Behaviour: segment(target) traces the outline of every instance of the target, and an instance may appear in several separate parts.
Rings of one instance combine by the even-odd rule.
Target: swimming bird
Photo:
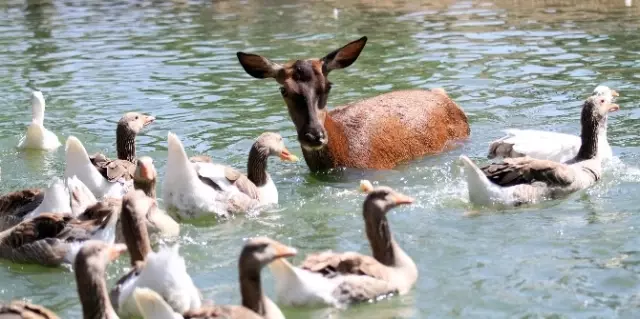
[[[620,106],[611,103],[607,97],[595,95],[588,98],[583,104],[581,116],[581,142],[579,151],[575,157],[566,162],[537,159],[530,157],[507,158],[501,163],[496,163],[480,168],[472,161],[464,155],[460,157],[464,165],[466,173],[470,202],[480,205],[498,205],[515,206],[527,203],[536,203],[546,199],[554,199],[563,197],[577,191],[591,186],[600,179],[602,170],[602,161],[598,146],[601,140],[598,136],[606,122],[607,114],[618,110]]]
[[[204,306],[199,309],[189,311],[182,313],[173,311],[161,296],[151,289],[143,289],[139,288],[134,291],[134,297],[144,319],[207,318],[250,319],[256,318],[273,319],[284,319],[284,316],[276,304],[263,294],[261,283],[261,269],[266,265],[280,259],[293,256],[297,253],[295,249],[284,245],[267,237],[256,237],[248,240],[242,250],[238,263],[240,288],[242,299],[242,305],[224,305]]]
[[[214,164],[210,157],[200,155],[191,157],[190,160],[193,162],[200,179],[207,184],[216,189],[227,190],[234,187],[251,198],[257,200],[262,205],[277,204],[279,199],[277,188],[270,175],[267,171],[267,161],[270,156],[278,156],[282,161],[289,162],[294,162],[298,161],[297,156],[291,154],[285,146],[282,138],[280,134],[272,132],[265,132],[260,135],[253,144],[249,152],[247,163],[247,175],[243,174],[232,167],[219,164]],[[223,175],[225,178],[218,178]]]
[[[61,144],[58,138],[55,134],[44,127],[45,100],[41,91],[32,91],[32,123],[28,126],[26,134],[20,140],[18,144],[18,148],[23,149],[36,149],[50,151],[57,149]]]
[[[188,273],[184,259],[178,252],[178,244],[171,247],[162,247],[156,252],[152,251],[146,223],[146,216],[157,209],[155,199],[146,196],[143,191],[137,190],[126,194],[122,201],[122,209],[121,213],[122,229],[125,241],[130,254],[132,269],[117,282],[109,294],[113,307],[120,316],[127,317],[139,317],[140,313],[132,294],[136,288],[143,287],[149,288],[160,294],[164,299],[175,311],[184,312],[190,309],[198,309],[201,305],[201,295]]]
[[[418,270],[416,264],[400,247],[391,234],[386,215],[392,208],[413,203],[413,199],[388,187],[373,187],[369,181],[363,181],[360,188],[368,194],[363,205],[363,216],[366,231],[373,257],[354,252],[341,253],[330,251],[311,254],[297,268],[282,258],[270,264],[269,268],[275,279],[275,288],[279,303],[291,306],[302,306],[325,305],[337,307],[343,307],[349,304],[370,301],[392,294],[405,294],[409,292],[418,278]]]
[[[575,157],[579,150],[582,142],[579,136],[568,134],[538,130],[504,129],[507,135],[499,139],[492,142],[489,147],[488,158],[491,159],[498,157],[502,157],[506,158],[528,156],[539,159],[544,159],[559,162],[565,162]],[[601,159],[607,161],[613,156],[612,151],[607,138],[607,120],[608,116],[605,116],[604,124],[600,126],[597,137],[599,141],[598,150]],[[614,98],[619,96],[618,92],[606,86],[600,85],[594,89],[592,96],[601,97],[605,98],[609,104],[613,102]]]

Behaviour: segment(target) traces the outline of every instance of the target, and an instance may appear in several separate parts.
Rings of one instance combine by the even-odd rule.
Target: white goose
[[[18,144],[18,148],[25,149],[35,149],[46,150],[48,151],[57,149],[61,144],[57,136],[52,132],[45,128],[43,124],[44,120],[45,102],[43,95],[40,91],[34,91],[32,94],[32,121],[27,130],[26,135],[22,137]]]
[[[461,156],[467,178],[470,201],[475,204],[487,206],[517,206],[523,204],[537,203],[543,200],[560,198],[582,189],[588,188],[600,179],[602,170],[602,162],[599,150],[601,127],[606,124],[607,113],[618,110],[619,106],[611,103],[606,97],[592,96],[587,99],[583,105],[581,116],[581,145],[576,157],[566,162],[559,162],[528,157],[507,158],[502,162],[480,168],[466,156]]]
[[[503,131],[508,135],[490,143],[488,155],[489,160],[500,156],[506,158],[528,156],[539,159],[544,159],[559,162],[565,162],[575,157],[581,145],[581,138],[575,135],[537,130],[507,129]],[[599,145],[599,154],[601,159],[607,161],[613,156],[612,151],[607,138],[607,124],[605,119],[604,125],[600,129],[598,133]],[[609,103],[613,102],[614,97],[620,96],[617,92],[606,86],[599,85],[594,90],[592,96],[604,97]]]
[[[122,201],[122,208],[121,215],[122,229],[127,247],[130,253],[132,270],[118,281],[110,293],[112,303],[118,314],[124,317],[140,317],[141,315],[135,301],[133,293],[136,288],[149,288],[161,295],[164,300],[176,311],[181,313],[186,311],[200,308],[202,304],[200,293],[187,272],[184,259],[178,252],[178,244],[171,247],[162,247],[156,252],[152,251],[146,224],[146,216],[151,212],[157,209],[157,204],[155,200],[145,195],[143,191],[137,190],[127,194]]]
[[[109,197],[120,198],[132,187],[133,182],[130,179],[129,181],[119,180],[112,182],[104,178],[91,162],[88,154],[82,143],[74,136],[71,136],[67,138],[65,150],[66,156],[65,178],[67,178],[75,176],[86,185],[97,198]]]
[[[165,176],[163,183],[163,193],[164,203],[169,210],[177,211],[179,216],[185,218],[195,218],[214,215],[220,217],[228,217],[230,213],[245,212],[255,207],[259,204],[258,200],[254,199],[243,193],[234,185],[229,183],[226,176],[224,166],[217,164],[200,162],[192,163],[187,155],[181,142],[175,133],[168,132],[168,157]]]

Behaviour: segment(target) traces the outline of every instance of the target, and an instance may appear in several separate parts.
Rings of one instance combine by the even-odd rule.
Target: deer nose
[[[326,138],[325,133],[321,130],[316,130],[318,131],[309,132],[305,133],[305,138],[310,145],[313,146],[322,146],[326,142]]]

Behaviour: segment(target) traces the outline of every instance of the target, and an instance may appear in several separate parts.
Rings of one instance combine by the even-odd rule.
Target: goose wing
[[[382,280],[386,280],[390,279],[388,271],[388,267],[382,264],[373,257],[354,252],[337,253],[329,251],[308,255],[306,259],[301,263],[300,268],[321,274],[326,277],[330,277],[338,274],[347,275],[352,275],[367,276]]]
[[[234,168],[226,165],[214,164],[210,156],[204,155],[191,156],[189,160],[193,163],[205,163],[215,165],[218,170],[224,170],[224,176],[228,184],[235,186],[243,193],[252,199],[258,199],[258,189],[253,182],[250,181],[247,176]],[[196,165],[199,177],[203,182],[217,190],[223,190],[224,186],[219,184],[221,176],[218,172],[212,174],[202,167],[207,165]]]
[[[91,163],[92,163],[104,178],[111,182],[123,180],[132,180],[135,173],[136,165],[130,161],[117,159],[111,160],[102,154],[98,153],[93,156],[90,156]]]
[[[522,184],[531,184],[535,182],[542,182],[552,186],[566,186],[572,183],[575,179],[575,173],[568,165],[552,161],[536,159],[528,157],[521,157],[519,158],[507,158],[501,163],[497,163],[486,166],[481,169],[491,182],[504,187]]]
[[[3,305],[0,304],[0,318],[13,319],[27,318],[32,319],[60,319],[57,315],[44,307],[20,301],[14,301],[9,304]]]
[[[15,216],[21,218],[23,217],[36,208],[41,204],[44,198],[44,191],[40,189],[26,189],[24,190],[16,191],[0,196],[0,216]]]

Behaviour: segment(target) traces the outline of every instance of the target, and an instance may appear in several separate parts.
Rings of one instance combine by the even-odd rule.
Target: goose
[[[201,295],[187,272],[184,259],[179,255],[177,244],[172,247],[163,247],[157,252],[152,252],[145,220],[150,211],[157,209],[155,200],[147,196],[139,189],[126,194],[122,201],[121,221],[125,242],[130,253],[132,269],[116,283],[110,294],[113,307],[121,317],[140,317],[139,311],[132,294],[137,287],[144,287],[152,289],[161,294],[166,301],[177,311],[182,312],[192,309],[197,309],[201,307]]]
[[[413,199],[388,187],[374,187],[366,180],[361,182],[361,188],[367,195],[363,205],[363,215],[366,233],[373,253],[373,257],[354,252],[339,253],[328,251],[310,255],[297,268],[281,258],[268,265],[275,280],[275,288],[279,303],[291,306],[323,306],[344,307],[349,304],[374,300],[392,294],[405,294],[409,292],[418,278],[417,266],[409,256],[404,252],[393,238],[386,217],[387,212],[396,206],[411,204]]]
[[[118,319],[108,300],[105,278],[107,265],[118,258],[122,252],[126,250],[126,246],[120,244],[112,245],[99,241],[89,240],[79,251],[77,257],[74,263],[77,291],[82,307],[83,318],[88,319]],[[20,301],[14,301],[6,305],[0,305],[0,318],[13,319],[23,318],[24,319],[60,319],[55,313],[44,307]]]
[[[580,137],[575,135],[537,130],[508,129],[504,131],[507,135],[490,143],[488,155],[489,159],[500,157],[507,158],[528,156],[539,159],[544,159],[559,162],[565,162],[575,157],[579,150],[582,142]],[[600,158],[607,162],[613,155],[612,151],[607,138],[607,116],[598,133]],[[619,93],[606,86],[600,85],[594,89],[592,96],[600,97],[604,97],[609,103],[613,102],[614,97],[618,97]]]
[[[156,194],[157,172],[156,170],[151,157],[145,156],[138,159],[136,165],[136,169],[133,180],[133,185],[135,189],[143,191],[147,197],[156,200]],[[178,223],[173,219],[163,210],[159,209],[156,204],[149,212],[146,216],[146,225],[150,235],[156,234],[162,237],[174,237],[179,235],[180,227]]]
[[[110,244],[100,241],[90,240],[80,249],[74,264],[78,296],[80,300],[84,319],[119,319],[111,304],[107,290],[107,285],[105,280],[106,274],[106,268],[108,264],[117,259],[127,249],[125,245],[121,244]]]
[[[173,311],[159,294],[150,289],[138,288],[133,292],[135,300],[144,319],[207,318],[250,319],[256,318],[277,319],[284,319],[284,316],[276,304],[263,294],[261,283],[261,269],[266,265],[282,258],[295,256],[297,252],[295,248],[289,247],[267,237],[257,237],[248,240],[243,248],[238,262],[240,287],[242,298],[242,306],[236,306],[218,305],[205,307],[180,314]]]
[[[210,216],[228,217],[233,213],[247,212],[259,205],[259,201],[242,192],[234,185],[227,182],[225,169],[218,169],[215,164],[199,162],[194,163],[188,158],[183,145],[175,133],[168,132],[168,156],[165,177],[163,184],[163,193],[164,203],[169,210],[177,212],[177,217],[186,219],[199,218]]]
[[[563,197],[582,189],[588,188],[600,179],[602,168],[601,154],[598,150],[601,139],[597,137],[601,131],[602,126],[606,124],[607,113],[617,111],[620,106],[611,103],[608,98],[601,96],[591,96],[584,102],[581,115],[581,142],[579,151],[575,157],[564,163],[555,161],[538,159],[528,157],[507,158],[501,163],[496,163],[480,168],[464,154],[460,158],[464,165],[468,186],[470,200],[473,204],[490,206],[495,205],[515,206],[536,203],[545,199],[554,199]]]
[[[53,267],[65,264],[72,265],[79,249],[90,239],[101,240],[110,243],[115,242],[115,226],[118,219],[118,210],[107,202],[99,202],[89,208],[77,218],[73,218],[70,214],[48,213],[43,213],[33,218],[23,221],[15,226],[4,231],[0,232],[0,258],[19,263],[30,263]]]
[[[260,135],[253,144],[249,152],[247,164],[247,176],[241,173],[232,167],[218,164],[213,164],[211,158],[200,155],[189,158],[194,164],[201,180],[215,188],[225,190],[235,186],[239,190],[253,199],[257,199],[261,205],[278,204],[278,191],[270,175],[267,171],[267,161],[269,156],[278,156],[282,161],[289,162],[297,162],[298,158],[287,150],[280,134],[272,132],[265,132]],[[206,172],[214,176],[224,176],[224,179],[219,178],[211,179],[199,172]],[[211,170],[218,171],[212,174]]]
[[[55,176],[47,189],[27,189],[16,191],[0,196],[0,231],[14,226],[24,220],[35,217],[45,212],[50,213],[71,213],[71,217],[76,217],[86,209],[90,205],[95,204],[96,200],[94,196],[83,183],[74,176],[66,179],[66,184],[60,179]]]
[[[86,150],[80,140],[74,136],[69,136],[66,141],[65,150],[66,156],[65,177],[70,177],[75,176],[86,185],[97,198],[110,197],[121,198],[132,186],[132,181],[121,178],[114,180],[109,180],[104,177],[92,163]]]
[[[136,144],[135,140],[137,135],[142,129],[155,121],[155,117],[135,112],[128,112],[118,121],[116,131],[116,143],[117,159],[110,159],[101,153],[97,153],[90,157],[91,162],[105,179],[112,181],[121,179],[128,180],[132,179],[135,168],[136,156]]]
[[[57,149],[61,144],[58,138],[55,134],[44,127],[45,100],[43,94],[39,91],[32,91],[32,121],[27,130],[26,135],[21,138],[18,144],[18,148],[23,149],[36,149],[50,151]]]

